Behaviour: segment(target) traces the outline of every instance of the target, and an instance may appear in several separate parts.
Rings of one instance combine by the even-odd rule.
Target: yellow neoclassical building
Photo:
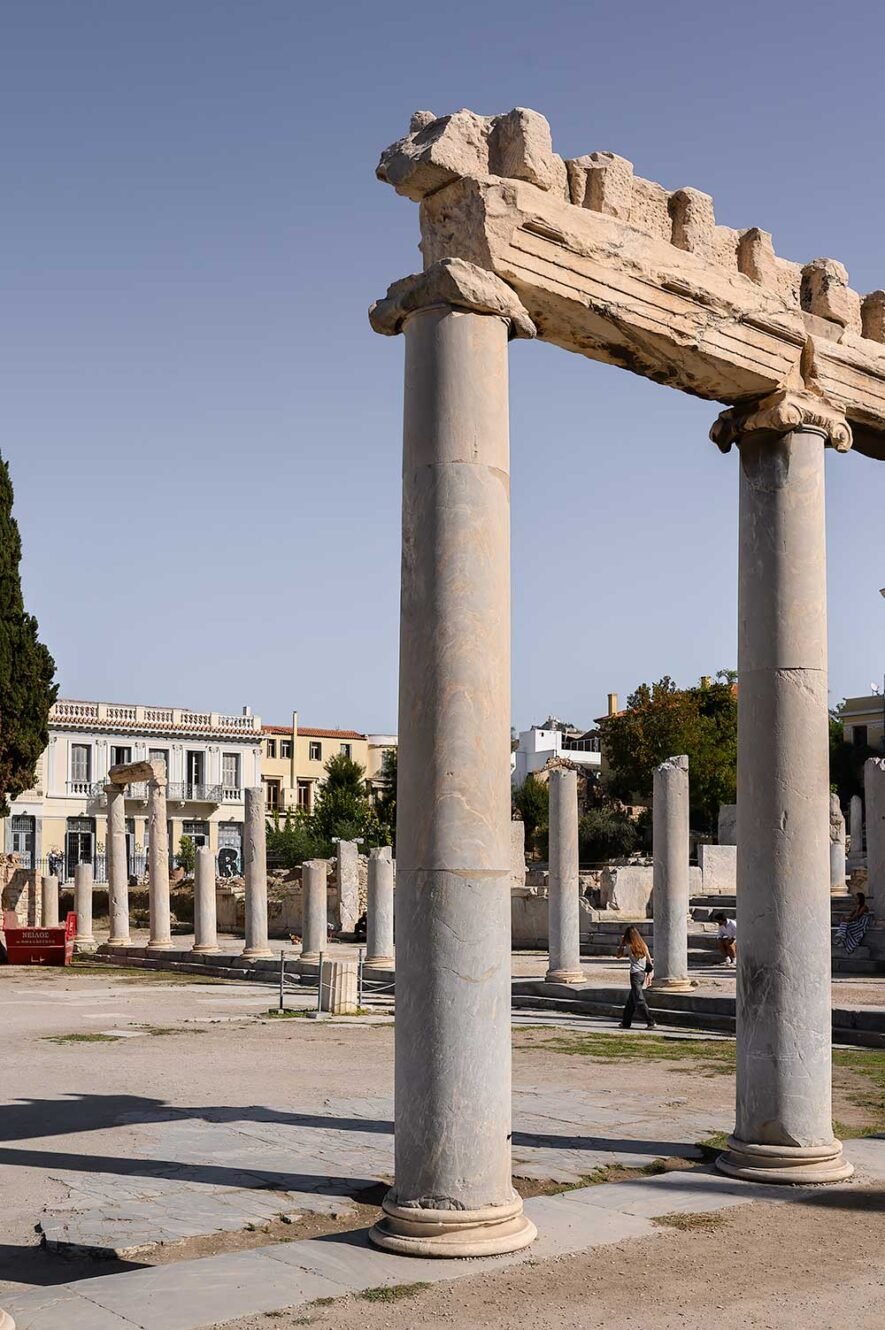
[[[317,788],[325,779],[325,764],[335,755],[344,754],[364,768],[370,796],[378,792],[384,752],[396,748],[397,736],[388,734],[367,734],[351,730],[329,729],[300,726],[297,710],[290,725],[262,725],[263,752],[262,759],[262,773],[268,812],[300,809],[306,813],[312,812]]]

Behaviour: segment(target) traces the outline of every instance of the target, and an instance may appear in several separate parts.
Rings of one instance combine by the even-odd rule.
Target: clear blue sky
[[[802,262],[822,254],[843,260],[860,292],[885,285],[881,80],[885,11],[872,3],[598,3],[450,0],[444,5],[236,0],[5,0],[0,48],[0,421],[0,447],[11,464],[24,546],[24,586],[68,696],[237,710],[245,702],[275,723],[298,707],[304,723],[384,730],[396,724],[402,342],[371,334],[365,308],[394,279],[418,268],[416,207],[373,178],[380,149],[405,132],[412,110],[502,112],[521,104],[544,112],[563,156],[609,148],[670,188],[691,185],[713,194],[721,223],[772,230],[779,253]],[[520,729],[552,712],[581,724],[600,714],[607,693],[668,672],[683,683],[735,663],[737,464],[706,441],[716,407],[543,345],[519,344],[512,349],[514,721]],[[852,455],[828,458],[832,700],[866,689],[885,669],[884,465]]]

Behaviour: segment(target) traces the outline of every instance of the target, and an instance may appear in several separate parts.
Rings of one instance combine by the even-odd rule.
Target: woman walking
[[[618,958],[624,958],[625,952],[630,963],[630,991],[620,1024],[621,1028],[626,1029],[630,1028],[637,1009],[644,1014],[648,1028],[655,1028],[656,1023],[648,1007],[644,992],[645,987],[649,984],[653,975],[653,961],[647,945],[636,927],[630,926],[625,931],[617,953]]]

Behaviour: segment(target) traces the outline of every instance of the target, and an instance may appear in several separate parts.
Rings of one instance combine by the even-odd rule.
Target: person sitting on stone
[[[725,958],[725,966],[734,966],[736,962],[736,920],[727,917],[724,912],[719,911],[712,915],[712,921],[719,925],[717,936],[719,949]]]
[[[625,931],[617,953],[618,958],[623,958],[626,951],[630,964],[630,990],[620,1024],[622,1029],[629,1029],[637,1009],[644,1014],[648,1028],[655,1028],[655,1021],[648,1007],[643,989],[650,983],[653,975],[653,962],[648,946],[636,926],[629,926]]]
[[[866,901],[866,895],[862,892],[855,892],[855,905],[850,914],[837,927],[835,931],[834,943],[843,947],[849,955],[860,945],[873,918]]]

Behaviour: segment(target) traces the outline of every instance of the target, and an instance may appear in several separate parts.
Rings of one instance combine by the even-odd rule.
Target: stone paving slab
[[[99,1306],[95,1302],[81,1296],[70,1286],[62,1285],[54,1288],[4,1296],[4,1308],[14,1318],[16,1330],[134,1330],[134,1323]]]

